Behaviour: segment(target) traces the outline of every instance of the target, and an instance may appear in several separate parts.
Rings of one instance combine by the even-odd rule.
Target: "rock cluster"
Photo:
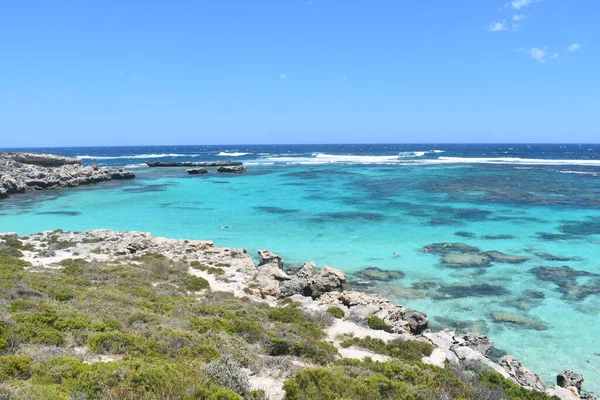
[[[191,175],[205,174],[209,172],[204,168],[190,168],[192,169],[187,169],[186,172]]]
[[[398,333],[420,333],[427,329],[428,323],[428,319],[427,315],[418,311],[408,310],[401,306],[391,304],[389,300],[379,295],[372,295],[361,292],[351,291],[344,291],[340,292],[330,292],[323,295],[320,299],[323,304],[342,305],[348,308],[353,313],[361,317],[365,317],[373,315],[381,319],[382,321],[391,326],[391,331]]]
[[[104,168],[98,168],[94,166],[83,166],[79,159],[48,154],[26,153],[0,153],[0,198],[6,198],[12,194],[45,189],[73,187],[112,180],[133,179],[135,175],[122,169]]]
[[[487,251],[483,252],[478,248],[462,243],[453,243],[447,242],[445,243],[434,243],[424,247],[424,252],[437,255],[441,257],[441,264],[448,267],[455,268],[482,268],[489,267],[492,262],[510,264],[520,264],[529,261],[527,257],[507,254],[497,251]]]
[[[500,361],[500,365],[503,367],[513,380],[523,387],[538,391],[545,391],[547,388],[540,376],[531,372],[528,368],[524,367],[520,361],[509,355],[506,355]]]
[[[305,263],[300,268],[295,271],[290,270],[284,271],[284,262],[281,257],[267,250],[259,250],[260,261],[257,268],[249,279],[249,285],[254,295],[263,298],[285,298],[298,294],[308,297],[317,298],[327,292],[343,290],[343,284],[347,281],[344,273],[339,270],[326,266],[320,270],[317,269],[315,263]]]
[[[246,172],[246,167],[239,165],[241,166],[222,166],[217,168],[218,173],[242,173]]]

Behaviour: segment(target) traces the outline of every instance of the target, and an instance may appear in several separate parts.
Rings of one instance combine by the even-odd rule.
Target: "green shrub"
[[[339,319],[343,318],[345,314],[343,310],[341,308],[333,306],[334,307],[329,307],[326,311],[333,316],[338,319]]]
[[[273,356],[278,356],[289,355],[291,351],[292,347],[288,341],[282,339],[274,338],[270,338],[270,345],[268,346],[269,354]]]
[[[31,376],[32,370],[31,370],[34,358],[29,356],[15,355],[10,355],[8,356],[0,356],[0,381],[11,379],[27,379]]]
[[[339,344],[343,347],[349,347],[353,345],[367,349],[379,354],[385,355],[410,361],[420,361],[423,356],[430,356],[434,349],[434,346],[427,342],[419,341],[401,341],[397,340],[390,342],[386,342],[380,339],[368,337],[362,338],[354,338],[346,340]]]
[[[18,324],[14,332],[16,336],[26,343],[60,346],[64,343],[64,336],[59,330],[52,328],[47,328],[27,322],[29,323],[24,323]]]
[[[266,396],[266,394],[264,390],[260,389],[256,390],[253,390],[248,393],[247,398],[249,400],[268,400]]]
[[[34,382],[46,384],[62,384],[69,380],[75,379],[76,378],[90,369],[89,365],[80,360],[69,357],[62,356],[51,358],[36,365],[33,369],[33,376],[32,378]]]
[[[306,323],[307,321],[306,317],[301,309],[296,308],[292,306],[287,306],[285,307],[277,308],[273,308],[269,311],[268,316],[269,320],[276,321],[286,323],[295,323],[293,324],[302,323]]]
[[[7,271],[11,271],[15,272],[20,270],[31,265],[29,262],[25,261],[10,255],[0,253],[0,269],[6,269]]]
[[[194,329],[200,333],[215,332],[221,332],[225,330],[228,324],[224,319],[218,318],[205,318],[195,317],[190,319],[190,321]]]
[[[108,332],[106,333],[98,333],[89,337],[88,342],[91,351],[101,354],[123,354],[133,349],[136,344],[142,340],[134,335],[117,332]]]
[[[60,271],[70,276],[77,276],[83,274],[85,267],[90,264],[86,260],[78,258],[74,259],[71,258],[67,259],[61,260],[58,264],[64,268]]]
[[[189,275],[182,278],[186,289],[190,291],[198,291],[210,288],[210,284],[209,283],[205,278]]]
[[[377,316],[370,316],[368,317],[367,318],[367,323],[369,327],[370,328],[376,330],[383,330],[389,332],[391,332],[392,326],[391,326],[387,324]]]
[[[542,392],[539,392],[531,390],[527,390],[506,379],[500,374],[494,371],[487,371],[480,374],[479,378],[481,383],[486,386],[494,388],[500,388],[504,390],[506,397],[511,400],[541,400],[552,399]]]

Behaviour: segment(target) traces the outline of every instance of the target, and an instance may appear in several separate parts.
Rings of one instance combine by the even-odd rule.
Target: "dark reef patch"
[[[403,278],[405,276],[404,272],[400,271],[396,271],[384,270],[377,267],[369,267],[355,273],[355,275],[361,278],[371,280],[386,282],[390,282],[390,281]]]
[[[255,206],[257,207],[253,207],[253,209],[270,214],[279,215],[283,215],[296,213],[300,212],[300,210],[294,209],[290,209],[272,206]]]
[[[573,239],[572,235],[565,234],[561,234],[542,232],[537,232],[535,237],[539,240],[546,241],[556,241]]]
[[[560,225],[559,229],[563,234],[579,236],[600,235],[600,218],[590,218],[585,221],[572,221],[566,222]]]
[[[145,193],[158,192],[162,192],[166,191],[168,187],[175,185],[171,183],[166,183],[164,184],[138,185],[131,185],[127,187],[122,188],[122,191],[130,193]]]
[[[503,296],[509,294],[508,290],[501,286],[488,284],[472,283],[457,283],[459,284],[445,285],[440,286],[439,291],[449,298],[481,297],[494,296]]]
[[[457,333],[462,333],[475,332],[484,335],[488,333],[489,329],[485,322],[481,320],[459,320],[447,317],[441,316],[435,316],[434,318],[435,322],[439,323],[442,328],[452,327]]]
[[[340,212],[334,212],[320,213],[311,218],[312,221],[317,222],[322,222],[327,221],[331,222],[340,221],[381,221],[385,219],[385,217],[383,214],[371,212],[347,211]]]
[[[529,258],[516,255],[512,255],[503,253],[498,251],[487,251],[480,254],[487,257],[492,261],[500,263],[515,264],[520,264],[525,262],[529,260]]]
[[[445,255],[451,253],[479,253],[480,249],[479,248],[462,243],[454,242],[443,242],[439,243],[435,243],[427,245],[423,247],[423,251],[427,253],[438,255]]]
[[[457,236],[465,238],[474,238],[477,236],[474,233],[465,231],[458,231],[453,234],[456,236]]]
[[[516,237],[512,235],[508,234],[498,234],[496,235],[483,235],[482,238],[486,240],[509,240],[516,239]]]
[[[598,295],[600,291],[600,274],[592,273],[587,271],[575,270],[569,266],[553,267],[544,266],[535,268],[530,271],[540,280],[554,283],[557,287],[557,291],[562,294],[565,300],[580,301],[591,295]],[[587,277],[589,281],[585,284],[578,284],[578,278]]]
[[[82,214],[81,212],[75,211],[48,211],[44,212],[38,212],[34,214],[39,215],[52,215],[71,216],[77,216]]]
[[[565,257],[553,255],[548,253],[543,253],[538,252],[534,253],[534,255],[542,259],[549,261],[565,262],[572,261],[580,261],[583,260],[579,257]]]

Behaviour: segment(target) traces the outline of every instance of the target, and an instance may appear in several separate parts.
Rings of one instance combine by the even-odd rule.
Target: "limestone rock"
[[[582,375],[570,370],[566,370],[561,371],[557,376],[557,385],[564,388],[572,387],[576,388],[578,393],[580,393],[584,379]]]
[[[528,368],[524,367],[520,361],[509,355],[507,355],[500,360],[500,364],[513,379],[521,386],[526,388],[538,391],[545,391],[547,388],[540,376],[531,372]]]
[[[246,167],[242,166],[224,166],[220,167],[217,167],[217,171],[220,173],[242,173],[246,172]]]
[[[284,265],[284,262],[281,257],[276,254],[273,253],[268,250],[259,250],[258,253],[260,257],[260,260],[258,265],[259,267],[268,264],[275,264],[278,268],[282,269]]]
[[[191,175],[194,175],[205,174],[209,172],[204,168],[190,168],[192,169],[187,169],[186,172]]]

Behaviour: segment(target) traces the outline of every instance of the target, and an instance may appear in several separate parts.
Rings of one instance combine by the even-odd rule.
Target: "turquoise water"
[[[288,265],[311,261],[339,268],[350,274],[370,266],[406,272],[403,279],[366,286],[407,307],[427,312],[434,326],[474,329],[491,336],[500,350],[509,352],[552,384],[555,374],[565,367],[585,374],[587,390],[600,391],[600,345],[595,332],[600,323],[600,248],[600,177],[592,167],[471,163],[394,164],[384,163],[291,163],[278,164],[266,163],[251,165],[247,175],[186,176],[184,170],[137,168],[138,177],[135,181],[103,183],[92,187],[19,195],[0,203],[0,231],[15,231],[22,235],[51,229],[76,230],[99,228],[148,231],[156,235],[175,238],[212,239],[219,245],[248,248],[254,255],[259,248],[267,248],[283,256]],[[423,252],[424,247],[437,242],[462,242],[485,251],[494,250],[530,258],[523,264],[492,263],[488,268],[453,268],[440,263],[440,256]],[[530,326],[495,321],[490,314],[505,311],[530,318]],[[549,277],[533,269],[566,266],[581,272]],[[545,260],[542,253],[573,259],[565,261]]]

